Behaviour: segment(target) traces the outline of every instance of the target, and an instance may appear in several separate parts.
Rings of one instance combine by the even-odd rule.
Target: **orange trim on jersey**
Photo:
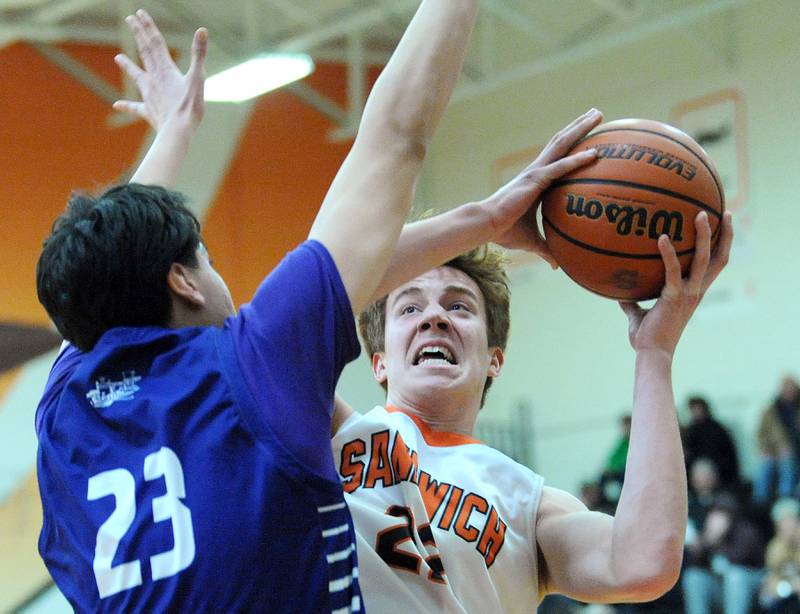
[[[457,433],[442,431],[438,431],[433,429],[418,417],[409,411],[395,406],[388,405],[384,408],[390,413],[398,412],[408,416],[415,423],[427,444],[433,447],[443,447],[470,444],[484,444],[484,442],[469,436]]]

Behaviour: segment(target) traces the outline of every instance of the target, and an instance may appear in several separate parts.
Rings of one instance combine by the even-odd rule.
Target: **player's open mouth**
[[[450,350],[445,347],[432,345],[421,348],[415,357],[413,365],[429,364],[453,365],[458,364]]]

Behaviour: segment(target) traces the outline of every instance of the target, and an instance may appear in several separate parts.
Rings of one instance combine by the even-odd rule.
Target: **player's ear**
[[[382,385],[386,382],[388,377],[385,359],[385,354],[382,352],[375,352],[372,356],[372,369],[375,380]]]
[[[169,291],[181,300],[194,307],[203,307],[206,302],[205,296],[202,292],[194,270],[180,263],[174,262],[171,266],[167,276],[167,283]]]
[[[487,377],[498,377],[504,364],[504,354],[501,348],[495,347],[491,349],[489,368],[487,372]]]

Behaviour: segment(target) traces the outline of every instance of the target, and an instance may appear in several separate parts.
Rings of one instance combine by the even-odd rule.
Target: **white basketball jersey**
[[[535,524],[544,479],[496,450],[468,436],[431,430],[420,420],[393,407],[377,407],[365,415],[354,414],[341,427],[333,440],[334,457],[356,528],[361,588],[366,611],[383,613],[452,612],[534,612],[539,602]]]

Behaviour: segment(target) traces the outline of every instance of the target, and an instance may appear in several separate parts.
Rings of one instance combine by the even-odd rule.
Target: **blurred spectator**
[[[785,377],[781,383],[780,392],[775,401],[764,411],[758,433],[758,443],[762,458],[754,483],[754,497],[757,503],[765,506],[771,500],[774,483],[777,476],[777,493],[779,497],[788,497],[793,495],[797,480],[797,460],[800,449],[800,387],[793,377]]]
[[[620,432],[618,440],[609,456],[604,469],[604,474],[620,477],[624,476],[625,469],[629,445],[631,429],[631,414],[626,414],[621,417],[619,422]]]
[[[691,467],[695,460],[702,457],[707,458],[714,462],[719,472],[719,478],[722,486],[728,489],[737,489],[740,477],[738,457],[735,445],[727,429],[713,417],[709,404],[706,399],[700,396],[695,396],[688,399],[690,419],[684,431],[684,450],[687,467]]]
[[[767,573],[761,588],[760,602],[763,609],[770,613],[793,613],[800,612],[800,560],[800,502],[792,498],[785,498],[777,501],[772,509],[772,518],[775,528],[775,536],[768,545],[766,556],[766,567]]]
[[[707,514],[714,502],[723,491],[721,487],[718,470],[714,462],[706,458],[698,458],[693,461],[689,471],[689,501],[688,505],[689,531],[699,532],[702,528]]]
[[[685,609],[687,614],[708,614],[716,607],[722,607],[724,614],[748,614],[761,582],[765,542],[756,525],[741,514],[740,502],[732,495],[724,493],[717,497],[705,517],[702,527],[697,531],[687,530],[687,559],[682,577]]]

